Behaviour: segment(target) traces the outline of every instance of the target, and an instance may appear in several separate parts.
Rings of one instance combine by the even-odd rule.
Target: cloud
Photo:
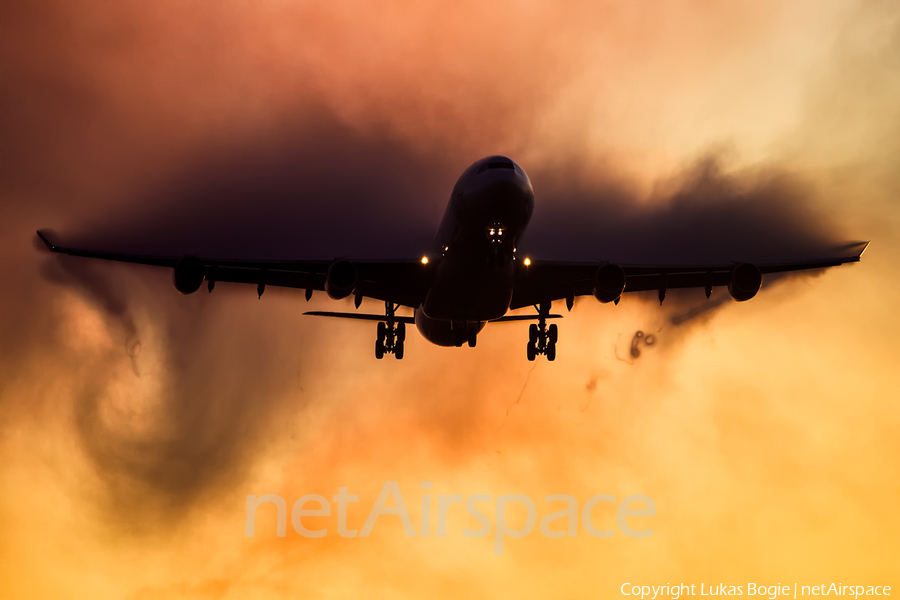
[[[649,262],[764,261],[817,256],[866,233],[845,222],[858,184],[789,152],[779,152],[778,135],[790,136],[811,65],[822,65],[838,9],[802,8],[724,5],[716,12],[666,9],[650,12],[620,2],[590,3],[563,13],[554,4],[468,5],[448,11],[400,3],[375,9],[341,4],[144,5],[124,2],[111,6],[9,4],[4,10],[2,115],[0,261],[7,284],[0,292],[0,433],[5,463],[30,466],[22,480],[35,488],[63,472],[60,495],[76,516],[48,524],[77,522],[104,545],[95,553],[119,558],[108,541],[202,531],[191,553],[175,548],[170,585],[186,594],[229,590],[233,580],[203,571],[214,587],[191,587],[200,556],[236,572],[230,553],[232,516],[206,530],[190,517],[233,504],[233,496],[274,490],[329,492],[334,483],[432,478],[461,486],[586,489],[588,479],[630,492],[643,485],[661,492],[686,525],[667,523],[684,547],[717,547],[712,539],[685,530],[710,523],[687,506],[722,478],[727,489],[710,492],[718,518],[730,518],[746,485],[789,490],[808,464],[851,472],[837,452],[814,444],[852,434],[832,426],[821,399],[864,388],[852,341],[830,342],[835,326],[775,343],[781,328],[803,328],[787,313],[792,301],[768,287],[748,306],[773,313],[763,328],[725,323],[722,347],[743,350],[741,362],[680,343],[734,306],[723,289],[707,301],[701,291],[671,291],[660,309],[654,293],[605,308],[586,298],[564,322],[557,362],[526,363],[523,330],[499,325],[470,351],[415,345],[401,363],[372,359],[372,328],[302,319],[303,294],[219,285],[212,294],[177,295],[167,271],[38,254],[30,243],[37,228],[54,227],[62,244],[135,252],[260,257],[415,257],[430,245],[454,180],[473,160],[499,151],[522,163],[536,187],[536,214],[520,250],[541,258]],[[848,138],[892,166],[875,133],[896,130],[896,121],[852,113],[877,131],[831,138],[842,125],[840,101],[893,72],[883,68],[848,87],[844,73],[824,75],[827,100],[802,128],[816,148]],[[810,361],[851,370],[836,382],[798,362],[795,373],[774,369],[759,354],[804,353],[817,340],[828,347]],[[346,551],[329,545],[322,552],[262,547],[262,553],[297,554],[316,567]],[[853,306],[837,296],[807,305],[811,320]],[[889,229],[886,208],[867,203],[868,216]],[[770,427],[784,440],[803,439],[800,449],[771,441]],[[43,548],[21,560],[46,563]],[[889,103],[861,103],[883,116]],[[359,561],[362,574],[382,563]],[[892,65],[896,51],[876,63]]]
[[[227,299],[242,290],[232,289],[180,299],[168,285],[168,275],[154,270],[154,285],[136,287],[131,281],[142,276],[136,270],[123,281],[123,269],[71,257],[47,257],[44,270],[55,284],[71,287],[115,323],[124,339],[118,354],[104,358],[81,384],[76,403],[76,424],[83,446],[109,487],[115,506],[132,522],[131,513],[183,513],[195,499],[238,480],[259,453],[264,429],[305,401],[289,390],[297,379],[281,368],[283,352],[303,365],[309,354],[288,350],[289,340],[282,332],[258,330],[260,323]],[[321,112],[311,123],[228,151],[215,150],[148,191],[135,191],[135,201],[113,219],[103,215],[94,228],[61,236],[67,245],[173,255],[192,253],[225,257],[410,257],[429,247],[446,190],[453,184],[452,165],[399,142],[362,135]],[[580,180],[539,168],[534,176],[538,207],[525,247],[572,259],[610,259],[624,263],[788,259],[815,256],[838,241],[837,226],[812,208],[813,194],[776,169],[748,174],[724,172],[715,158],[705,157],[652,198],[642,198],[624,186]],[[136,365],[146,358],[132,356],[136,342],[147,352],[134,311],[148,315],[144,326],[160,330],[156,348],[165,381],[152,415],[153,426],[134,435],[117,420],[104,420],[104,407],[110,400],[105,382],[111,364],[130,360]],[[681,326],[729,303],[722,293],[710,301],[674,292],[664,306],[671,325]],[[301,296],[287,294],[284,298],[295,306]],[[227,313],[212,307],[227,300]],[[47,311],[46,302],[32,307],[35,312]],[[642,347],[632,344],[631,361]],[[671,330],[654,334],[671,338]]]

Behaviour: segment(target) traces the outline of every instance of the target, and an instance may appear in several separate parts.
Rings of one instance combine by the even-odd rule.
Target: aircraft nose
[[[474,194],[469,205],[472,217],[480,221],[491,222],[517,223],[523,220],[527,220],[533,196],[529,186],[519,178],[508,176],[494,178],[488,182],[484,183],[478,193]]]
[[[484,190],[486,198],[499,204],[506,204],[510,202],[516,202],[521,199],[525,190],[521,183],[513,178],[507,178],[505,179],[496,181],[487,184]]]
[[[524,193],[529,194],[531,191],[527,179],[523,177],[516,172],[511,170],[503,170],[505,171],[495,172],[481,185],[481,191],[493,195],[498,195],[502,196],[506,195],[515,194],[520,195]]]

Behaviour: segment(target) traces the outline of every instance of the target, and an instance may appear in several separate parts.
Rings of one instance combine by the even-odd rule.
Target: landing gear
[[[556,343],[549,343],[545,351],[546,356],[548,361],[554,361],[556,357]]]
[[[395,311],[397,307],[391,302],[385,302],[386,321],[377,323],[377,338],[375,346],[375,355],[377,359],[382,359],[385,354],[392,354],[399,360],[403,358],[404,354],[405,330],[405,322],[395,322]]]
[[[558,329],[556,324],[551,324],[548,329],[546,323],[546,319],[549,314],[550,308],[550,303],[543,303],[538,307],[539,317],[538,323],[529,325],[529,340],[527,348],[527,359],[534,362],[536,355],[546,355],[548,361],[554,361],[556,357],[556,344],[558,337]]]
[[[481,323],[472,322],[454,321],[452,325],[454,334],[454,346],[459,347],[466,345],[473,348],[477,346],[477,337]]]

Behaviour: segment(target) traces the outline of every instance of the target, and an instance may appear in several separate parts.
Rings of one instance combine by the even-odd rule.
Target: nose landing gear
[[[455,347],[461,347],[466,344],[470,347],[476,347],[477,341],[477,336],[480,328],[480,324],[473,323],[459,322],[458,324],[454,323],[455,327]]]
[[[386,321],[377,323],[377,338],[375,346],[375,355],[377,359],[382,359],[385,354],[392,354],[399,360],[404,357],[405,326],[405,322],[395,322],[395,314],[396,306],[391,302],[385,302]]]
[[[537,324],[531,324],[529,327],[529,339],[527,347],[527,357],[529,361],[534,361],[537,355],[545,355],[548,361],[554,361],[556,357],[556,344],[558,337],[558,329],[556,324],[552,324],[548,327],[546,323],[546,319],[550,309],[550,303],[542,303],[538,309],[539,313],[539,319]]]

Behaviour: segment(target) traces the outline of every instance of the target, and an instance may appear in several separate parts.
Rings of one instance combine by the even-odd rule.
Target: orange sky
[[[9,598],[483,597],[618,597],[621,583],[792,584],[847,583],[900,586],[895,567],[900,552],[897,339],[900,119],[900,10],[891,2],[710,3],[540,2],[426,4],[270,1],[218,3],[11,2],[0,9],[0,190],[3,285],[0,300],[0,597]],[[751,200],[806,240],[872,239],[862,263],[772,285],[749,303],[730,303],[679,326],[671,318],[703,303],[702,295],[672,295],[661,309],[653,300],[627,297],[616,307],[583,299],[561,323],[557,362],[526,362],[524,326],[489,326],[474,349],[440,349],[411,334],[404,361],[373,360],[374,326],[304,319],[302,310],[338,307],[319,295],[308,306],[298,292],[218,286],[212,295],[178,296],[167,273],[141,267],[56,261],[33,246],[34,229],[49,227],[63,238],[110,247],[314,251],[323,237],[334,254],[357,252],[380,237],[364,226],[379,217],[403,239],[384,241],[388,254],[429,243],[454,179],[472,160],[498,151],[516,158],[536,181],[536,218],[562,215],[643,215],[637,223],[655,223],[670,205],[704,216]],[[281,494],[289,505],[305,493],[331,497],[345,486],[360,497],[347,519],[358,530],[386,480],[398,482],[417,528],[421,495],[525,494],[536,500],[538,521],[549,512],[543,497],[647,494],[658,514],[629,521],[654,530],[651,538],[545,538],[537,530],[494,553],[494,537],[464,538],[477,521],[451,508],[447,537],[406,538],[397,517],[381,517],[370,538],[339,538],[335,515],[308,520],[330,530],[325,538],[275,537],[274,509],[260,508],[254,538],[244,538],[246,495]],[[624,361],[637,330],[656,333],[659,343]],[[700,182],[732,194],[705,207]],[[698,183],[692,177],[711,155],[721,171]],[[614,509],[600,505],[593,514],[600,525],[615,523]]]

